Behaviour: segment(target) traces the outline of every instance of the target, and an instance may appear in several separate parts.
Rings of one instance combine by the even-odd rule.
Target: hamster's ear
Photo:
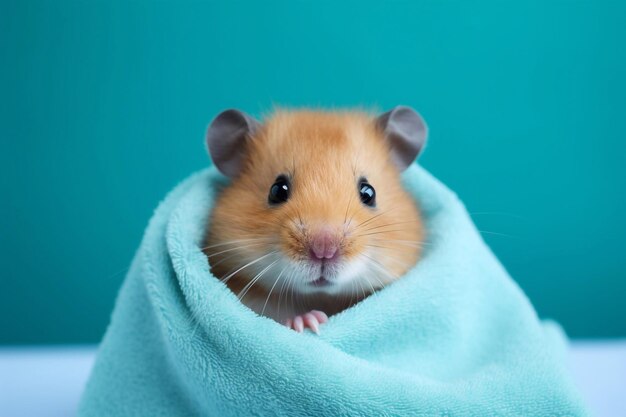
[[[376,124],[377,126],[384,135],[390,146],[392,159],[400,171],[404,170],[415,161],[425,145],[428,133],[428,129],[423,119],[416,111],[409,107],[405,106],[398,106],[376,118]]]
[[[258,130],[260,123],[250,116],[238,110],[230,109],[222,112],[212,121],[207,130],[206,137],[206,143],[211,159],[218,169],[224,174],[229,177],[233,177],[237,176],[242,168],[243,160],[245,152],[245,142]]]

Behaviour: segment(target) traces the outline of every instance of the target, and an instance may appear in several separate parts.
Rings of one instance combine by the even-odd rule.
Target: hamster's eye
[[[271,205],[275,205],[283,203],[287,201],[290,195],[290,185],[288,179],[283,175],[279,175],[276,179],[273,185],[271,186],[268,197],[268,203]]]
[[[366,205],[370,207],[376,207],[376,193],[374,188],[368,183],[366,179],[361,179],[359,183],[359,191],[361,202]]]

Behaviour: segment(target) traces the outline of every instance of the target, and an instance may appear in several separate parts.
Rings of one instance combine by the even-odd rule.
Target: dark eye
[[[376,207],[376,194],[375,189],[366,181],[368,180],[362,179],[359,184],[359,192],[362,203],[370,207]]]
[[[271,186],[268,197],[268,201],[270,205],[275,205],[283,203],[287,201],[289,197],[290,193],[290,185],[288,179],[283,175],[279,175],[276,179],[273,185]]]

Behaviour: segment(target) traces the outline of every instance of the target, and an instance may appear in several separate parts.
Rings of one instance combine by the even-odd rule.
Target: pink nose
[[[337,254],[338,248],[338,239],[335,233],[329,228],[322,228],[314,233],[311,240],[310,247],[311,257],[315,259],[321,260],[334,258]]]

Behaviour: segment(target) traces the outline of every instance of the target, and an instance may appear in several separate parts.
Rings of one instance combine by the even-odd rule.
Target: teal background
[[[431,127],[431,140],[421,163],[460,195],[492,248],[531,299],[541,316],[558,319],[572,337],[626,337],[626,245],[626,160],[626,3],[601,1],[449,2],[430,1],[400,2],[251,2],[2,1],[0,8],[0,188],[0,344],[98,342],[106,327],[116,294],[151,213],[165,193],[190,173],[208,165],[203,142],[204,128],[219,111],[232,106],[260,115],[274,105],[389,108],[397,104],[410,104],[422,113]]]

